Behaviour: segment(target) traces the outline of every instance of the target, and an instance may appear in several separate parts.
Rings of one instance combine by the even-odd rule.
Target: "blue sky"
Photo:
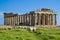
[[[57,25],[60,25],[60,0],[0,0],[0,24],[4,24],[4,20],[3,16],[4,18],[3,13],[6,12],[11,12],[20,14],[28,12],[34,10],[44,8],[49,8],[57,12]]]

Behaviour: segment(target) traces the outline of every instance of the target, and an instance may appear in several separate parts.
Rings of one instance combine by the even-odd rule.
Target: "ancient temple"
[[[33,26],[37,25],[44,26],[56,26],[57,22],[56,21],[56,12],[50,9],[46,8],[42,8],[40,11],[40,9],[33,11],[31,11],[31,12],[20,15],[11,13],[4,13],[4,25],[22,25],[25,26],[23,25],[28,26]]]

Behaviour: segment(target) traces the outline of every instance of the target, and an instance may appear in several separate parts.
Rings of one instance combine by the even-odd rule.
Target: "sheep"
[[[29,27],[29,30],[32,31],[36,31],[36,27]]]

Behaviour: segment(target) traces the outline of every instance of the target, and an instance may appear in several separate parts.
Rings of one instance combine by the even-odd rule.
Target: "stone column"
[[[13,16],[13,22],[15,26],[15,16]]]
[[[27,25],[29,22],[29,16],[27,14]]]
[[[15,23],[16,21],[15,25],[17,25],[17,16],[15,16]]]
[[[51,13],[50,15],[50,26],[51,24]]]
[[[8,24],[8,16],[6,19],[6,24]]]
[[[43,15],[41,13],[41,25],[43,25]]]
[[[14,15],[12,19],[13,19],[13,26],[14,24]]]
[[[29,26],[30,24],[30,13],[29,15]]]
[[[7,17],[7,26],[9,23],[9,17]]]
[[[15,24],[15,15],[14,17],[14,26]]]
[[[11,22],[11,20],[9,16],[9,25]]]
[[[45,16],[45,25],[48,25],[48,23],[49,17],[48,19],[49,15],[47,13]]]
[[[20,24],[21,22],[21,14],[20,16]]]
[[[25,14],[24,16],[24,26],[25,24]]]
[[[22,14],[21,16],[21,24],[22,22]]]
[[[55,22],[54,18],[55,19],[53,14],[53,26],[54,24],[54,20]]]
[[[37,23],[37,12],[35,15],[35,27]]]
[[[48,25],[50,25],[50,14],[48,14]]]
[[[21,20],[20,18],[22,24],[22,15],[20,16],[21,18]]]
[[[10,26],[11,24],[11,16],[10,18]]]
[[[30,26],[31,24],[31,13],[30,15]]]
[[[43,14],[43,25],[45,25],[45,14]]]
[[[25,19],[23,14],[23,24],[24,26]]]
[[[17,21],[19,26],[19,14],[17,18],[18,20]]]
[[[55,26],[57,24],[56,19],[56,13],[55,16]]]
[[[39,14],[39,25],[41,25],[41,14]]]
[[[22,16],[22,24],[23,22],[23,14]]]
[[[38,14],[38,25],[40,25],[40,16],[39,18],[40,14]]]
[[[18,24],[18,15],[17,17],[17,26]]]
[[[51,13],[51,25],[53,25],[53,15]]]
[[[16,24],[16,16],[14,17],[15,21],[15,26]]]
[[[39,18],[39,13],[37,13],[37,25],[39,25],[39,20],[40,16]]]
[[[11,18],[12,26],[13,24],[13,15]]]
[[[45,25],[47,25],[47,14],[45,14]]]
[[[24,15],[24,24],[25,26],[26,19],[26,15]]]
[[[55,25],[56,19],[55,14],[53,14],[53,25]]]
[[[12,26],[12,17],[10,17],[11,21],[10,25],[11,24]]]
[[[5,19],[5,23],[7,26],[7,16]]]
[[[7,26],[7,16],[5,19],[5,23]]]
[[[27,13],[25,16],[25,25],[27,22]]]
[[[45,25],[45,14],[42,14],[42,18],[41,16],[42,21],[42,25]]]
[[[28,26],[29,24],[29,14],[28,16]]]

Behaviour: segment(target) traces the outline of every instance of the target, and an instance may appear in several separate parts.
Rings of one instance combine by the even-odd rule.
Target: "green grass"
[[[23,29],[15,28],[17,29],[5,30],[0,30],[0,40],[60,40],[60,28],[37,28],[36,32],[31,32],[27,29]]]

